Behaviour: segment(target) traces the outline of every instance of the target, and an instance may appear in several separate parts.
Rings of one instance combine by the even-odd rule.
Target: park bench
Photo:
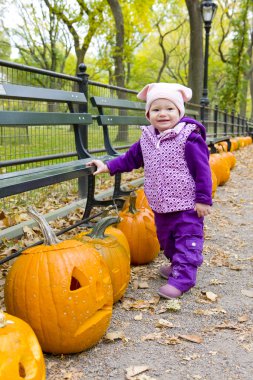
[[[225,136],[215,137],[207,137],[207,141],[206,139],[207,144],[210,148],[210,153],[216,153],[217,151],[216,146],[214,146],[220,142],[227,142],[228,147],[228,151],[230,151],[231,145],[231,140],[230,142],[231,136],[227,136],[223,135]]]
[[[46,126],[49,128],[55,128],[55,126],[73,126],[73,132],[75,137],[76,153],[78,159],[72,161],[11,172],[10,173],[0,174],[0,198],[2,198],[40,188],[72,179],[77,178],[90,177],[90,182],[94,182],[94,178],[93,174],[95,167],[86,167],[86,163],[90,162],[92,157],[84,147],[82,140],[82,127],[92,124],[92,116],[87,113],[74,111],[77,106],[86,106],[87,102],[85,95],[80,92],[60,90],[3,83],[0,86],[0,98],[2,102],[1,109],[5,109],[4,105],[8,101],[13,101],[15,104],[15,111],[11,110],[0,110],[0,125],[8,127],[18,128],[21,126]],[[47,106],[39,106],[40,112],[27,111],[23,111],[23,105],[19,106],[17,101],[29,101],[49,104],[62,103],[64,107],[62,112],[48,112]],[[90,193],[91,189],[88,189],[87,196],[88,199],[94,197]],[[0,164],[3,168],[6,164],[2,161]],[[37,157],[39,162],[41,157]]]

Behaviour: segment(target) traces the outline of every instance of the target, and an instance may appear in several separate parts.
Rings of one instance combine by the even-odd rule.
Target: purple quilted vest
[[[176,127],[180,130],[177,133],[173,130],[166,131],[160,135],[156,135],[155,131],[153,126],[142,127],[141,146],[144,162],[144,189],[150,205],[153,210],[159,213],[163,213],[186,210],[194,208],[195,204],[195,183],[189,171],[185,157],[185,144],[190,133],[196,129],[196,124],[189,124],[181,123]]]

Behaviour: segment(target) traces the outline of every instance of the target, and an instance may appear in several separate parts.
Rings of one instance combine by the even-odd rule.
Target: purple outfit
[[[140,140],[131,146],[125,154],[106,162],[111,175],[118,173],[131,171],[144,165],[145,178],[144,189],[149,203],[154,212],[158,239],[166,257],[171,261],[172,271],[167,282],[183,292],[188,290],[196,284],[197,269],[203,262],[202,252],[203,246],[203,218],[199,218],[194,210],[195,203],[212,204],[212,187],[208,148],[205,142],[206,135],[204,126],[194,119],[183,117],[177,125],[171,130],[166,131],[159,135],[158,131],[152,126],[142,127],[142,135]]]

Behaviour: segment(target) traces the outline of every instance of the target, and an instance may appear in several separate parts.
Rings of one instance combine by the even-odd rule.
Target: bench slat
[[[22,111],[24,112],[18,111],[0,111],[0,125],[12,126],[29,125],[57,125],[80,124],[92,124],[92,117],[90,114],[74,113],[50,112],[34,112]]]
[[[141,110],[145,111],[145,103],[132,101],[121,99],[112,98],[98,97],[91,97],[90,99],[93,106],[107,108],[118,109]]]
[[[0,98],[8,99],[31,100],[40,100],[58,102],[83,103],[87,103],[86,98],[84,94],[79,92],[68,91],[52,89],[35,87],[29,86],[15,85],[13,84],[5,83],[0,85]]]
[[[139,116],[123,116],[105,115],[100,115],[97,117],[97,121],[100,126],[104,126],[108,125],[112,126],[113,125],[139,125],[137,126],[144,125],[150,125],[150,123],[145,117]]]
[[[13,195],[47,186],[68,180],[85,176],[91,174],[95,171],[95,167],[86,167],[86,163],[90,162],[90,159],[83,159],[70,162],[66,164],[52,165],[50,166],[40,167],[37,172],[29,170],[23,171],[21,176],[19,172],[13,173],[12,178],[8,177],[4,179],[4,174],[0,180],[0,198],[3,198],[7,196]]]

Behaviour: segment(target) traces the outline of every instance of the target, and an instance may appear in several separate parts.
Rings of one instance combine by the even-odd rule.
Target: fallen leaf
[[[180,344],[181,342],[181,341],[178,337],[174,336],[170,337],[166,337],[163,341],[163,344],[173,345]]]
[[[201,336],[195,335],[179,335],[179,338],[189,341],[193,342],[194,343],[199,343],[197,344],[203,343],[203,338]]]
[[[132,366],[127,368],[126,371],[126,379],[128,380],[132,380],[133,378],[134,377],[150,369],[149,368],[149,367],[145,365],[141,366]]]
[[[125,335],[123,331],[115,331],[113,332],[108,332],[104,337],[105,340],[110,341],[121,340],[125,340]]]
[[[216,302],[218,296],[214,293],[210,291],[204,292],[202,291],[201,293],[209,300],[213,302]]]
[[[172,323],[170,321],[163,319],[159,319],[157,323],[156,322],[156,327],[160,328],[164,328],[164,327],[168,328],[172,328],[174,327]]]
[[[146,289],[150,287],[149,286],[147,282],[145,281],[143,281],[138,284],[138,288],[142,289]]]
[[[243,322],[247,322],[249,320],[249,316],[247,315],[243,315],[239,317],[238,318],[238,322],[243,323]]]
[[[151,340],[157,340],[161,338],[162,338],[162,333],[160,332],[156,333],[151,333],[147,335],[142,337],[141,339],[142,341]]]
[[[175,299],[176,300],[170,300],[163,304],[161,308],[157,310],[157,312],[158,314],[163,313],[167,311],[171,311],[174,312],[181,310],[181,302],[179,300]]]
[[[246,290],[248,289],[244,289],[240,291],[242,292],[241,293],[246,296],[252,298],[253,298],[253,289]]]
[[[142,313],[139,314],[134,317],[134,320],[138,321],[142,320]]]

